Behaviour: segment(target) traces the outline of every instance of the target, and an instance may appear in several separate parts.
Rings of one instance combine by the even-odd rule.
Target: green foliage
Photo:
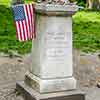
[[[21,42],[19,42],[16,40],[15,29],[13,21],[12,13],[10,8],[6,8],[8,7],[2,5],[1,7],[0,5],[0,19],[1,17],[0,22],[0,52],[3,52],[8,53],[12,50],[17,51],[19,53],[23,54],[27,52],[30,52],[31,48],[31,41],[25,43]]]
[[[86,4],[85,0],[77,0],[78,4],[78,5],[83,6],[85,6],[85,2]]]
[[[10,4],[10,0],[0,0],[0,5],[6,5],[6,6]]]
[[[77,4],[81,6],[85,6],[86,4],[86,0],[69,0],[72,2],[77,2]]]
[[[77,13],[73,16],[73,32],[74,34],[73,38],[74,48],[77,48],[83,51],[88,52],[93,52],[100,51],[100,12],[96,11],[81,11]],[[12,51],[17,51],[19,53],[23,54],[27,53],[31,51],[31,42],[33,41],[24,42],[26,43],[22,42],[19,42],[16,40],[15,29],[14,25],[13,20],[11,9],[4,5],[0,5],[0,52],[10,53]]]
[[[91,11],[80,11],[82,12],[78,12],[73,18],[74,22],[73,27],[74,35],[73,39],[74,37],[74,47],[77,48],[81,49],[83,51],[87,52],[91,52],[100,51],[100,12],[96,12],[95,10],[95,12]]]
[[[10,6],[10,5],[13,0],[0,0],[0,5]],[[27,3],[28,2],[32,2],[34,0],[21,0],[24,1]]]

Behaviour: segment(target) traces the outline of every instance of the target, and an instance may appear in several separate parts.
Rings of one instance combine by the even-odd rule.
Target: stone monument
[[[77,82],[73,75],[72,47],[72,15],[78,10],[78,6],[69,2],[68,0],[64,1],[58,0],[60,1],[56,0],[50,1],[52,0],[42,2],[42,1],[39,0],[35,5],[36,28],[36,39],[31,42],[33,42],[32,51],[32,69],[26,73],[24,82],[18,82],[17,85],[17,89],[22,91],[26,100],[73,100],[83,100],[85,99],[84,94],[76,89],[76,86]]]

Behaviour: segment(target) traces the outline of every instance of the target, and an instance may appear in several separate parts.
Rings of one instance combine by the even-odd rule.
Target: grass
[[[0,5],[9,5],[11,0],[0,0]]]
[[[100,12],[96,11],[82,11],[80,12],[79,12],[75,15],[73,17],[74,24],[73,25],[73,29],[74,35],[73,40],[74,40],[73,44],[74,42],[74,47],[79,49],[85,52],[95,52],[100,51]]]
[[[77,13],[73,16],[73,38],[74,48],[80,49],[81,51],[88,52],[95,52],[100,51],[100,12],[96,11],[81,11]],[[19,42],[16,40],[15,29],[13,22],[13,19],[11,9],[7,6],[9,2],[5,2],[7,3],[2,3],[2,5],[0,5],[0,52],[3,52],[8,53],[12,51],[16,51],[21,54],[23,54],[27,53],[31,51],[31,41],[25,42],[26,43],[20,42]],[[8,0],[4,0],[6,1],[8,1]],[[3,1],[5,1],[3,0],[1,0]]]

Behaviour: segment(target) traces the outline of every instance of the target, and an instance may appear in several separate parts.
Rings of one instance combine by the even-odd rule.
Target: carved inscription
[[[46,36],[46,42],[47,46],[46,44],[47,51],[46,53],[47,57],[47,60],[48,58],[51,62],[51,60],[53,61],[57,60],[55,61],[60,61],[60,62],[65,60],[65,59],[67,55],[67,50],[68,46],[67,45],[68,41],[67,37],[68,38],[66,33],[47,33]]]

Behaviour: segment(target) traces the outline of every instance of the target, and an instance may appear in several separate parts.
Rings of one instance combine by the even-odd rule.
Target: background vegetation
[[[73,40],[74,48],[80,49],[81,51],[88,52],[96,52],[100,51],[100,11],[88,10],[85,9],[85,10],[80,11],[76,13],[73,17]],[[31,41],[25,42],[19,42],[16,40],[15,29],[13,21],[13,17],[10,7],[10,0],[0,0],[0,52],[11,53],[9,52],[15,51],[19,53],[23,54],[27,53],[31,51]],[[83,2],[78,2],[79,4],[80,6],[80,4],[84,6],[86,4],[81,0]],[[27,1],[29,0],[25,0]]]

